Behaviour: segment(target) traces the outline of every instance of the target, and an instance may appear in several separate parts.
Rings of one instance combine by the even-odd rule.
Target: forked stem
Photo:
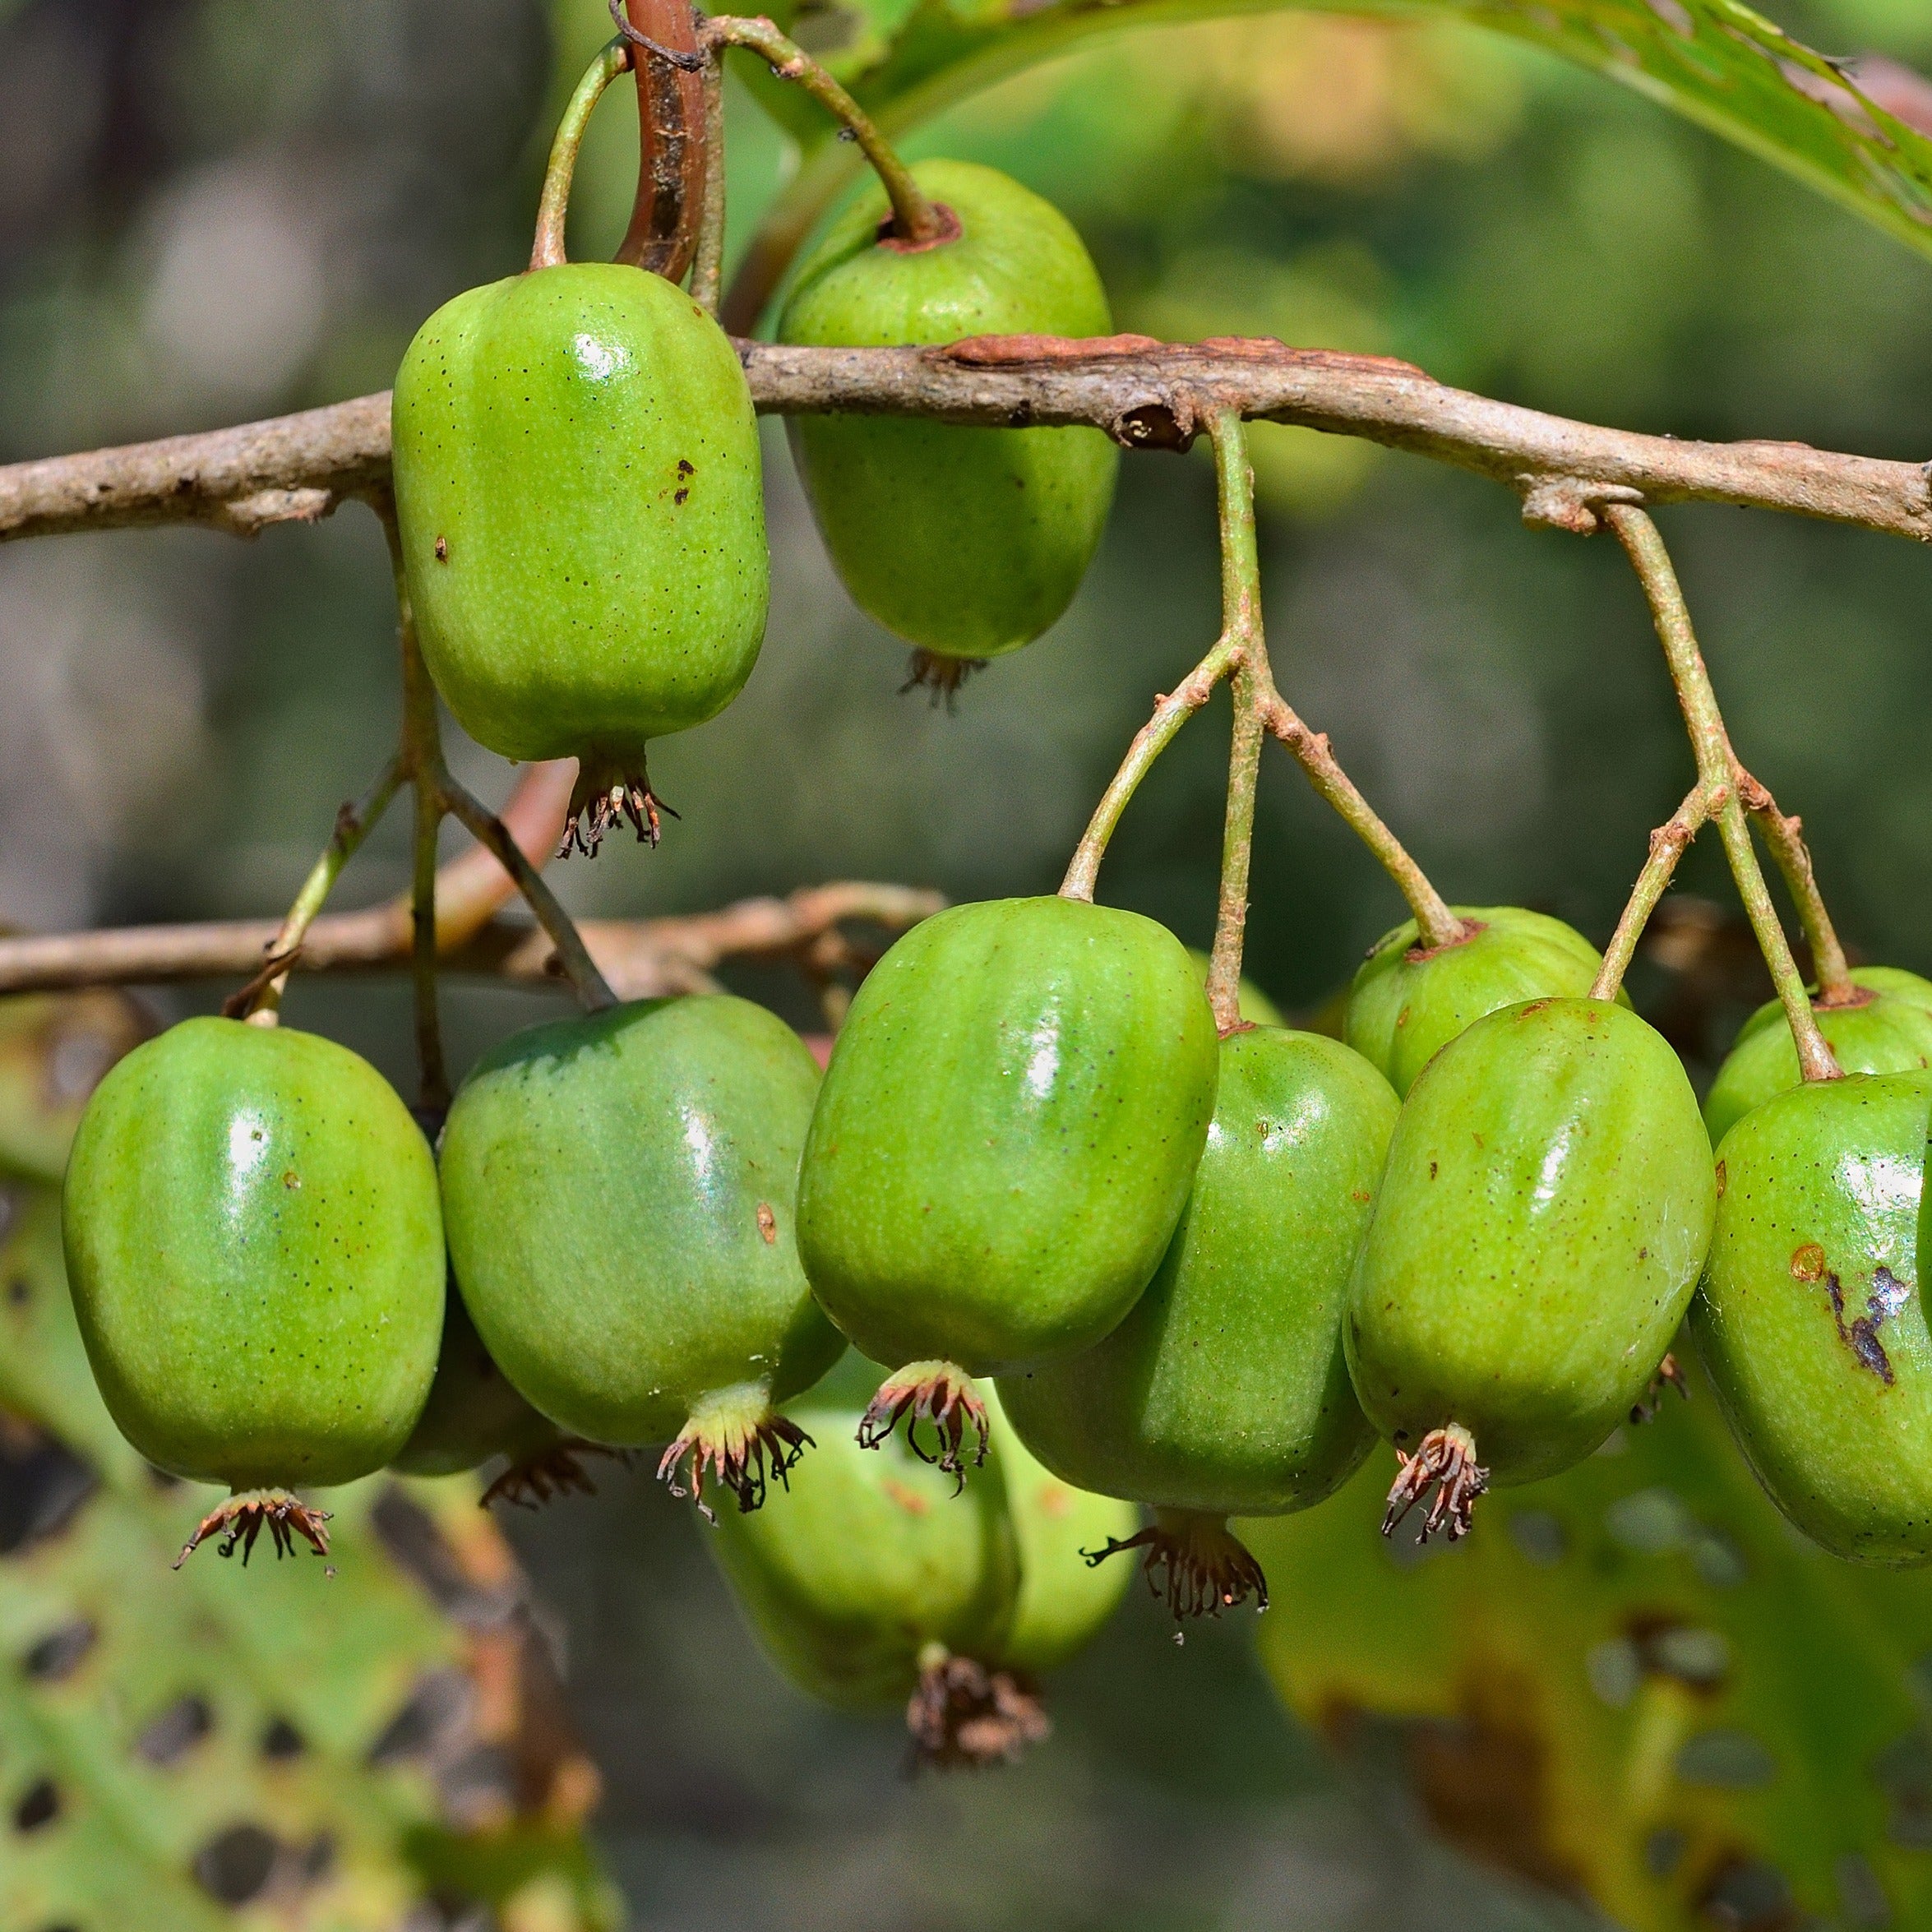
[[[1252,481],[1244,425],[1237,411],[1216,412],[1209,425],[1216,464],[1223,574],[1223,627],[1219,639],[1173,693],[1161,696],[1104,793],[1073,856],[1060,890],[1063,897],[1091,902],[1107,847],[1127,804],[1153,764],[1223,678],[1245,677],[1246,693],[1238,683],[1215,965],[1236,992],[1236,1011],[1253,807],[1252,786],[1241,768],[1245,752],[1242,715],[1247,710],[1289,750],[1315,788],[1361,839],[1402,892],[1417,920],[1421,943],[1431,947],[1455,944],[1468,934],[1411,856],[1342,770],[1324,735],[1311,732],[1282,697],[1273,679],[1264,637]],[[1219,1005],[1216,1015],[1225,1029],[1229,1023]]]
[[[1768,788],[1740,768],[1739,783],[1743,802],[1779,870],[1796,910],[1811,955],[1819,993],[1814,1004],[1827,1008],[1856,1004],[1869,996],[1853,982],[1846,955],[1817,884],[1811,857],[1798,816],[1782,814]]]
[[[1600,513],[1615,531],[1639,575],[1649,604],[1691,742],[1706,811],[1718,826],[1734,879],[1791,1029],[1801,1074],[1806,1081],[1838,1078],[1842,1072],[1822,1033],[1753,848],[1743,791],[1748,775],[1736,760],[1668,551],[1652,518],[1635,505],[1611,504]]]
[[[625,36],[620,34],[601,49],[579,81],[556,130],[546,168],[529,266],[532,271],[566,264],[566,230],[569,197],[580,150],[591,115],[609,84],[631,66],[631,50]]]
[[[1632,891],[1590,991],[1590,997],[1606,1001],[1615,1000],[1648,922],[1696,834],[1709,819],[1713,797],[1701,781],[1692,788],[1670,820],[1651,833],[1649,854]]]
[[[883,185],[893,211],[893,233],[903,244],[927,247],[950,238],[957,228],[917,185],[910,171],[848,92],[828,72],[766,18],[720,16],[709,21],[700,31],[707,46],[737,45],[760,53],[779,78],[797,84],[837,118],[849,132]]]

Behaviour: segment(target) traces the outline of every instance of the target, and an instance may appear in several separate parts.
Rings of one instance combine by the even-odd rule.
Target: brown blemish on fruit
[[[1432,1181],[1437,1177],[1438,1171],[1438,1162],[1431,1161],[1429,1165],[1429,1177]]]
[[[775,1216],[770,1204],[760,1202],[757,1210],[756,1219],[760,1235],[767,1246],[775,1243],[777,1232]]]
[[[282,1177],[282,1183],[285,1190],[298,1190],[302,1185],[299,1176],[292,1169],[284,1172]]]
[[[1840,1278],[1834,1271],[1823,1271],[1839,1338],[1861,1366],[1879,1376],[1885,1385],[1893,1386],[1896,1375],[1878,1333],[1886,1320],[1900,1307],[1911,1291],[1911,1285],[1900,1280],[1882,1263],[1874,1269],[1872,1288],[1867,1297],[1865,1312],[1846,1322],[1845,1296]],[[1798,1256],[1793,1256],[1793,1272],[1796,1273]]]
[[[895,1477],[888,1477],[882,1481],[881,1488],[894,1503],[908,1514],[916,1517],[923,1517],[930,1512],[931,1502]]]
[[[689,478],[696,474],[695,466],[686,459],[680,458],[677,466],[677,473],[681,478]]]
[[[1049,1481],[1040,1486],[1035,1497],[1036,1505],[1042,1514],[1054,1521],[1065,1518],[1071,1508],[1072,1493],[1065,1486],[1057,1482]]]
[[[1727,1190],[1727,1169],[1726,1162],[1720,1160],[1716,1163],[1715,1172],[1716,1192],[1718,1198],[1723,1198]]]
[[[675,506],[682,506],[686,501],[690,494],[689,488],[680,488],[673,492],[673,502]]]
[[[446,537],[439,534],[435,539],[433,547],[435,557],[440,562],[447,562],[449,556],[449,546]]]
[[[1796,1279],[1806,1282],[1816,1282],[1823,1277],[1826,1270],[1826,1256],[1821,1246],[1814,1243],[1806,1243],[1795,1250],[1791,1259],[1790,1272]]]

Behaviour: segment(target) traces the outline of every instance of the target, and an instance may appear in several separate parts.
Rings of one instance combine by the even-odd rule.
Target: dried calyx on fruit
[[[853,1426],[875,1392],[881,1371],[854,1352],[788,1413],[823,1444],[797,1472],[789,1491],[756,1516],[725,1518],[710,1545],[758,1641],[783,1673],[807,1694],[837,1707],[861,1711],[903,1703],[916,1765],[976,1768],[1010,1760],[1048,1733],[1038,1679],[1084,1648],[1117,1604],[1125,1578],[1094,1577],[1079,1557],[1080,1545],[1131,1528],[1128,1506],[1071,1490],[1005,1440],[959,1492],[946,1475],[896,1439],[873,1454],[858,1447]]]
[[[861,609],[916,646],[910,682],[948,700],[973,668],[1037,638],[1065,611],[1097,549],[1112,500],[1119,451],[1095,428],[987,429],[880,416],[811,415],[790,418],[791,444],[819,526],[841,579]],[[860,198],[802,266],[778,326],[780,340],[816,346],[949,343],[978,335],[1106,336],[1112,326],[1106,294],[1080,238],[1057,210],[1004,174],[976,164],[931,160],[909,171],[941,218],[932,239],[910,239],[894,228],[883,191]]]
[[[744,1511],[758,1507],[770,1478],[785,1481],[807,1439],[775,1405],[812,1384],[844,1346],[811,1296],[793,1240],[798,1162],[819,1082],[817,1065],[798,1036],[767,1010],[727,995],[638,1002],[526,1029],[484,1056],[456,1094],[442,1138],[441,1176],[451,1259],[463,1296],[488,1352],[522,1397],[562,1429],[594,1444],[668,1444],[659,1472],[679,1495],[688,1486],[708,1516],[707,1486],[728,1490]]]
[[[973,1431],[983,1456],[986,1417],[971,1379],[1080,1352],[1113,1329],[1153,1278],[1185,1203],[1213,1106],[1218,1051],[1213,1017],[1187,952],[1164,928],[1138,915],[1061,897],[987,902],[941,913],[901,937],[862,984],[834,1048],[807,1143],[799,1190],[799,1246],[815,1295],[854,1345],[892,1369],[864,1415],[862,1440],[876,1445],[903,1414],[935,1435],[940,1467],[958,1477]]]
[[[1223,1039],[1215,1112],[1186,1209],[1158,1273],[1124,1321],[1086,1353],[1001,1379],[1008,1416],[1023,1442],[1067,1481],[1153,1507],[1153,1523],[1093,1552],[1093,1560],[1139,1550],[1150,1583],[1164,1574],[1166,1598],[1176,1616],[1218,1612],[1250,1597],[1267,1606],[1262,1569],[1226,1525],[1229,1516],[1285,1514],[1322,1500],[1358,1467],[1375,1438],[1350,1386],[1340,1336],[1349,1280],[1398,1109],[1388,1081],[1350,1047],[1318,1036],[1252,1025]]]
[[[1503,1008],[1460,1033],[1423,1071],[1400,1113],[1351,1292],[1344,1337],[1349,1369],[1363,1409],[1402,1456],[1384,1531],[1434,1491],[1423,1532],[1465,1533],[1475,1501],[1490,1483],[1521,1483],[1558,1472],[1595,1450],[1644,1394],[1687,1306],[1709,1245],[1717,1197],[1709,1149],[1687,1075],[1666,1042],[1634,1013],[1603,1000],[1551,998]]]
[[[446,1268],[433,1159],[410,1113],[380,1074],[347,1048],[303,1032],[207,1017],[185,1021],[126,1056],[95,1091],[76,1135],[64,1189],[63,1231],[76,1310],[101,1394],[122,1432],[152,1463],[179,1477],[227,1484],[234,1494],[199,1527],[183,1556],[210,1536],[247,1556],[265,1528],[280,1554],[298,1537],[326,1552],[326,1516],[288,1492],[348,1482],[385,1466],[409,1439],[432,1386],[444,1311]]]

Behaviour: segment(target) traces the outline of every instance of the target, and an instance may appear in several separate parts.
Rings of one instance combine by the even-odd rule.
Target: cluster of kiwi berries
[[[1791,1519],[1841,1555],[1896,1563],[1932,1558],[1932,1348],[1914,1284],[1932,1075],[1932,983],[1875,968],[1826,998],[1819,1019],[1849,1077],[1806,1083],[1774,1009],[1747,1026],[1701,1114],[1682,1065],[1628,1005],[1593,996],[1602,959],[1565,924],[1514,908],[1460,908],[1449,944],[1391,933],[1357,976],[1342,1041],[1250,1019],[1218,1029],[1197,958],[1152,920],[1064,895],[962,905],[902,936],[861,986],[823,1074],[802,1039],[766,1010],[723,994],[633,1003],[529,1028],[481,1060],[431,1139],[381,1076],[345,1047],[272,1023],[191,1019],[127,1056],[96,1091],[73,1144],[64,1209],[72,1292],[101,1392],[127,1438],[158,1467],[233,1491],[196,1535],[327,1546],[324,1514],[294,1494],[390,1469],[437,1474],[503,1461],[497,1491],[533,1497],[583,1482],[582,1454],[662,1444],[661,1475],[717,1519],[714,1549],[756,1630],[800,1684],[844,1704],[904,1699],[923,1750],[942,1762],[1008,1756],[1042,1726],[1031,1682],[1092,1636],[1139,1552],[1178,1615],[1265,1598],[1265,1580],[1228,1520],[1306,1509],[1338,1488],[1382,1435],[1399,1457],[1385,1529],[1426,1500],[1422,1532],[1462,1535],[1484,1488],[1549,1477],[1592,1453],[1648,1398],[1685,1313],[1740,1443]],[[423,326],[396,381],[394,468],[406,586],[428,663],[458,720],[505,756],[580,759],[572,835],[588,851],[622,818],[655,838],[646,743],[714,716],[744,685],[763,637],[767,580],[754,413],[736,351],[700,303],[642,268],[560,263],[460,295]],[[825,417],[800,422],[793,445],[831,554],[857,602],[920,648],[919,676],[938,684],[1039,634],[1065,608],[1098,541],[1116,458],[1100,434]],[[1049,206],[990,169],[933,162],[915,177],[943,217],[936,240],[907,242],[880,196],[857,203],[798,274],[780,333],[808,344],[938,343],[977,333],[1104,334],[1107,300],[1078,238]]]

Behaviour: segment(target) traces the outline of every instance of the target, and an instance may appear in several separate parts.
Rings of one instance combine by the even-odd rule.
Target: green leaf
[[[1627,85],[1795,174],[1920,252],[1932,257],[1932,142],[1860,96],[1850,75],[1736,0],[1414,0],[1404,6],[1371,2],[1350,11],[1456,16],[1528,42]],[[1133,27],[1269,11],[1292,0],[847,0],[810,16],[821,55],[890,136],[902,136],[973,91],[1096,37]],[[751,65],[741,69],[763,100],[807,145],[806,162],[766,219],[767,247],[788,257],[858,165],[849,146],[833,144],[825,119]]]
[[[1559,1479],[1486,1497],[1462,1546],[1384,1545],[1377,1532],[1391,1462],[1380,1452],[1341,1495],[1306,1515],[1242,1526],[1269,1574],[1273,1602],[1259,1639],[1264,1666],[1293,1708],[1344,1746],[1375,1719],[1394,1719],[1418,1793],[1439,1828],[1478,1856],[1590,1900],[1622,1924],[1650,1932],[1686,1932],[1712,1925],[1925,1924],[1931,1911],[1932,1753],[1924,1720],[1922,1663],[1932,1638],[1932,1573],[1873,1571],[1838,1562],[1797,1536],[1766,1499],[1731,1442],[1707,1387],[1694,1377],[1693,1397]]]

